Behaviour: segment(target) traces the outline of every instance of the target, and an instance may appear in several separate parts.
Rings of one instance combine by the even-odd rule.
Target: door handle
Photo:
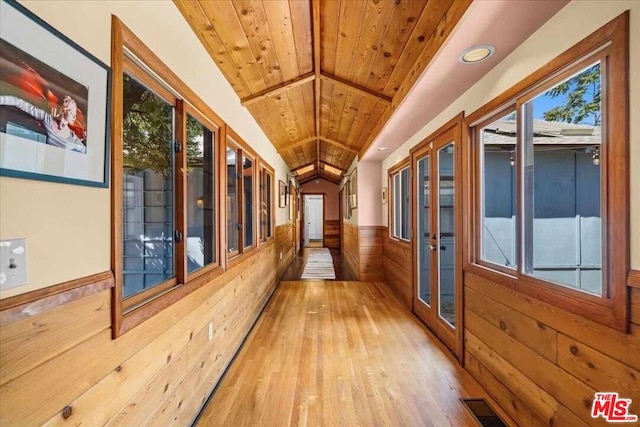
[[[437,250],[437,245],[432,244],[430,245],[429,246],[430,250],[435,251]]]

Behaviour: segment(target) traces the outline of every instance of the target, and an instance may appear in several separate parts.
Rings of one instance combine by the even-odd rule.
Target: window
[[[274,189],[273,170],[264,164],[261,164],[259,176],[260,182],[259,186],[260,192],[260,242],[265,242],[273,236],[273,208],[274,198],[273,200]]]
[[[192,273],[200,270],[204,267],[218,264],[217,253],[217,218],[216,211],[217,201],[216,192],[216,152],[215,127],[210,124],[204,125],[205,119],[199,120],[193,116],[194,113],[187,113],[186,128],[186,146],[187,170],[186,217],[187,221],[186,238],[187,272]]]
[[[238,148],[234,145],[227,145],[226,154],[227,186],[227,252],[231,257],[239,252],[239,223],[238,188],[239,188],[238,181]]]
[[[256,156],[235,132],[227,127],[227,147],[226,151],[227,183],[227,253],[229,258],[247,252],[251,249],[256,247],[257,231],[257,214],[255,185],[256,177]]]
[[[113,56],[115,60],[112,75],[112,201],[112,266],[115,280],[113,334],[117,337],[220,274],[220,215],[218,142],[222,121],[115,17],[112,26],[114,41]]]
[[[521,90],[514,97],[513,90],[504,95],[504,107],[494,113],[481,109],[466,120],[473,125],[472,142],[476,150],[478,193],[476,209],[476,249],[475,264],[485,268],[473,271],[483,275],[494,270],[502,274],[491,278],[594,320],[619,328],[625,328],[627,315],[625,282],[628,265],[628,151],[626,35],[627,16],[623,15],[609,24],[533,75],[517,87]],[[556,69],[556,73],[548,74],[547,69]],[[495,99],[490,105],[500,104]]]
[[[391,228],[393,237],[404,240],[410,240],[410,174],[409,167],[406,166],[395,172],[391,172],[390,177],[391,194],[392,226]]]
[[[176,218],[175,212],[176,196],[174,174],[174,122],[176,99],[157,85],[155,92],[139,80],[147,80],[143,71],[127,59],[123,79],[123,115],[122,174],[123,186],[122,191],[123,209],[122,228],[123,296],[132,306],[151,295],[162,291],[175,285],[174,235]],[[159,96],[161,91],[166,97]]]

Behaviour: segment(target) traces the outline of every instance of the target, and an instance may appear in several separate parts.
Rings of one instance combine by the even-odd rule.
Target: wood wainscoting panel
[[[640,288],[630,288],[631,298],[631,322],[636,325],[640,327]]]
[[[335,249],[339,249],[341,236],[340,235],[340,220],[324,220],[324,246],[328,248]]]
[[[412,271],[412,252],[410,242],[402,242],[396,239],[393,239],[388,236],[387,228],[385,226],[383,241],[383,267],[384,281],[399,298],[408,309],[412,310],[413,296]]]
[[[109,317],[110,292],[106,290],[88,295],[25,318],[5,317],[16,320],[2,324],[1,356],[0,425],[51,425],[64,423],[98,425],[189,424],[195,417],[213,388],[227,367],[277,285],[279,271],[284,271],[293,257],[292,226],[288,224],[276,228],[276,236],[239,264],[116,339],[112,339]],[[209,322],[213,322],[213,336],[209,334]]]
[[[378,226],[358,226],[359,262],[359,267],[358,276],[360,281],[384,281],[383,268],[383,240],[386,227]]]
[[[618,391],[621,397],[632,399],[631,413],[640,415],[640,326],[632,324],[628,333],[623,333],[525,295],[473,274],[464,272],[465,298],[465,358],[467,368],[514,419],[521,420],[526,426],[531,413],[531,425],[598,425],[605,425],[604,419],[591,419],[591,405],[596,391]],[[638,311],[638,289],[631,288],[633,313]]]
[[[344,230],[343,237],[344,241],[343,248],[343,254],[348,266],[349,266],[357,278],[359,279],[360,264],[359,257],[358,226],[344,222],[343,225]]]
[[[276,226],[275,235],[275,249],[278,260],[277,261],[277,278],[280,279],[284,274],[295,256],[294,227],[295,225],[291,223]]]

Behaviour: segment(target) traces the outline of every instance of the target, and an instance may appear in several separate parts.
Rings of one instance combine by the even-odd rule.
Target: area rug
[[[334,280],[336,277],[332,257],[328,248],[308,248],[309,253],[307,261],[305,265],[301,279],[328,280]]]

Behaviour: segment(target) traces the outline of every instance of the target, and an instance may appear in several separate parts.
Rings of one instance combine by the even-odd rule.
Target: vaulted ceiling
[[[313,169],[297,177],[302,182],[320,177],[339,182],[341,177],[325,170],[325,164],[345,172],[358,153],[362,155],[438,51],[469,6],[472,0],[217,0],[173,0],[218,66],[289,167],[294,170],[313,165]]]

